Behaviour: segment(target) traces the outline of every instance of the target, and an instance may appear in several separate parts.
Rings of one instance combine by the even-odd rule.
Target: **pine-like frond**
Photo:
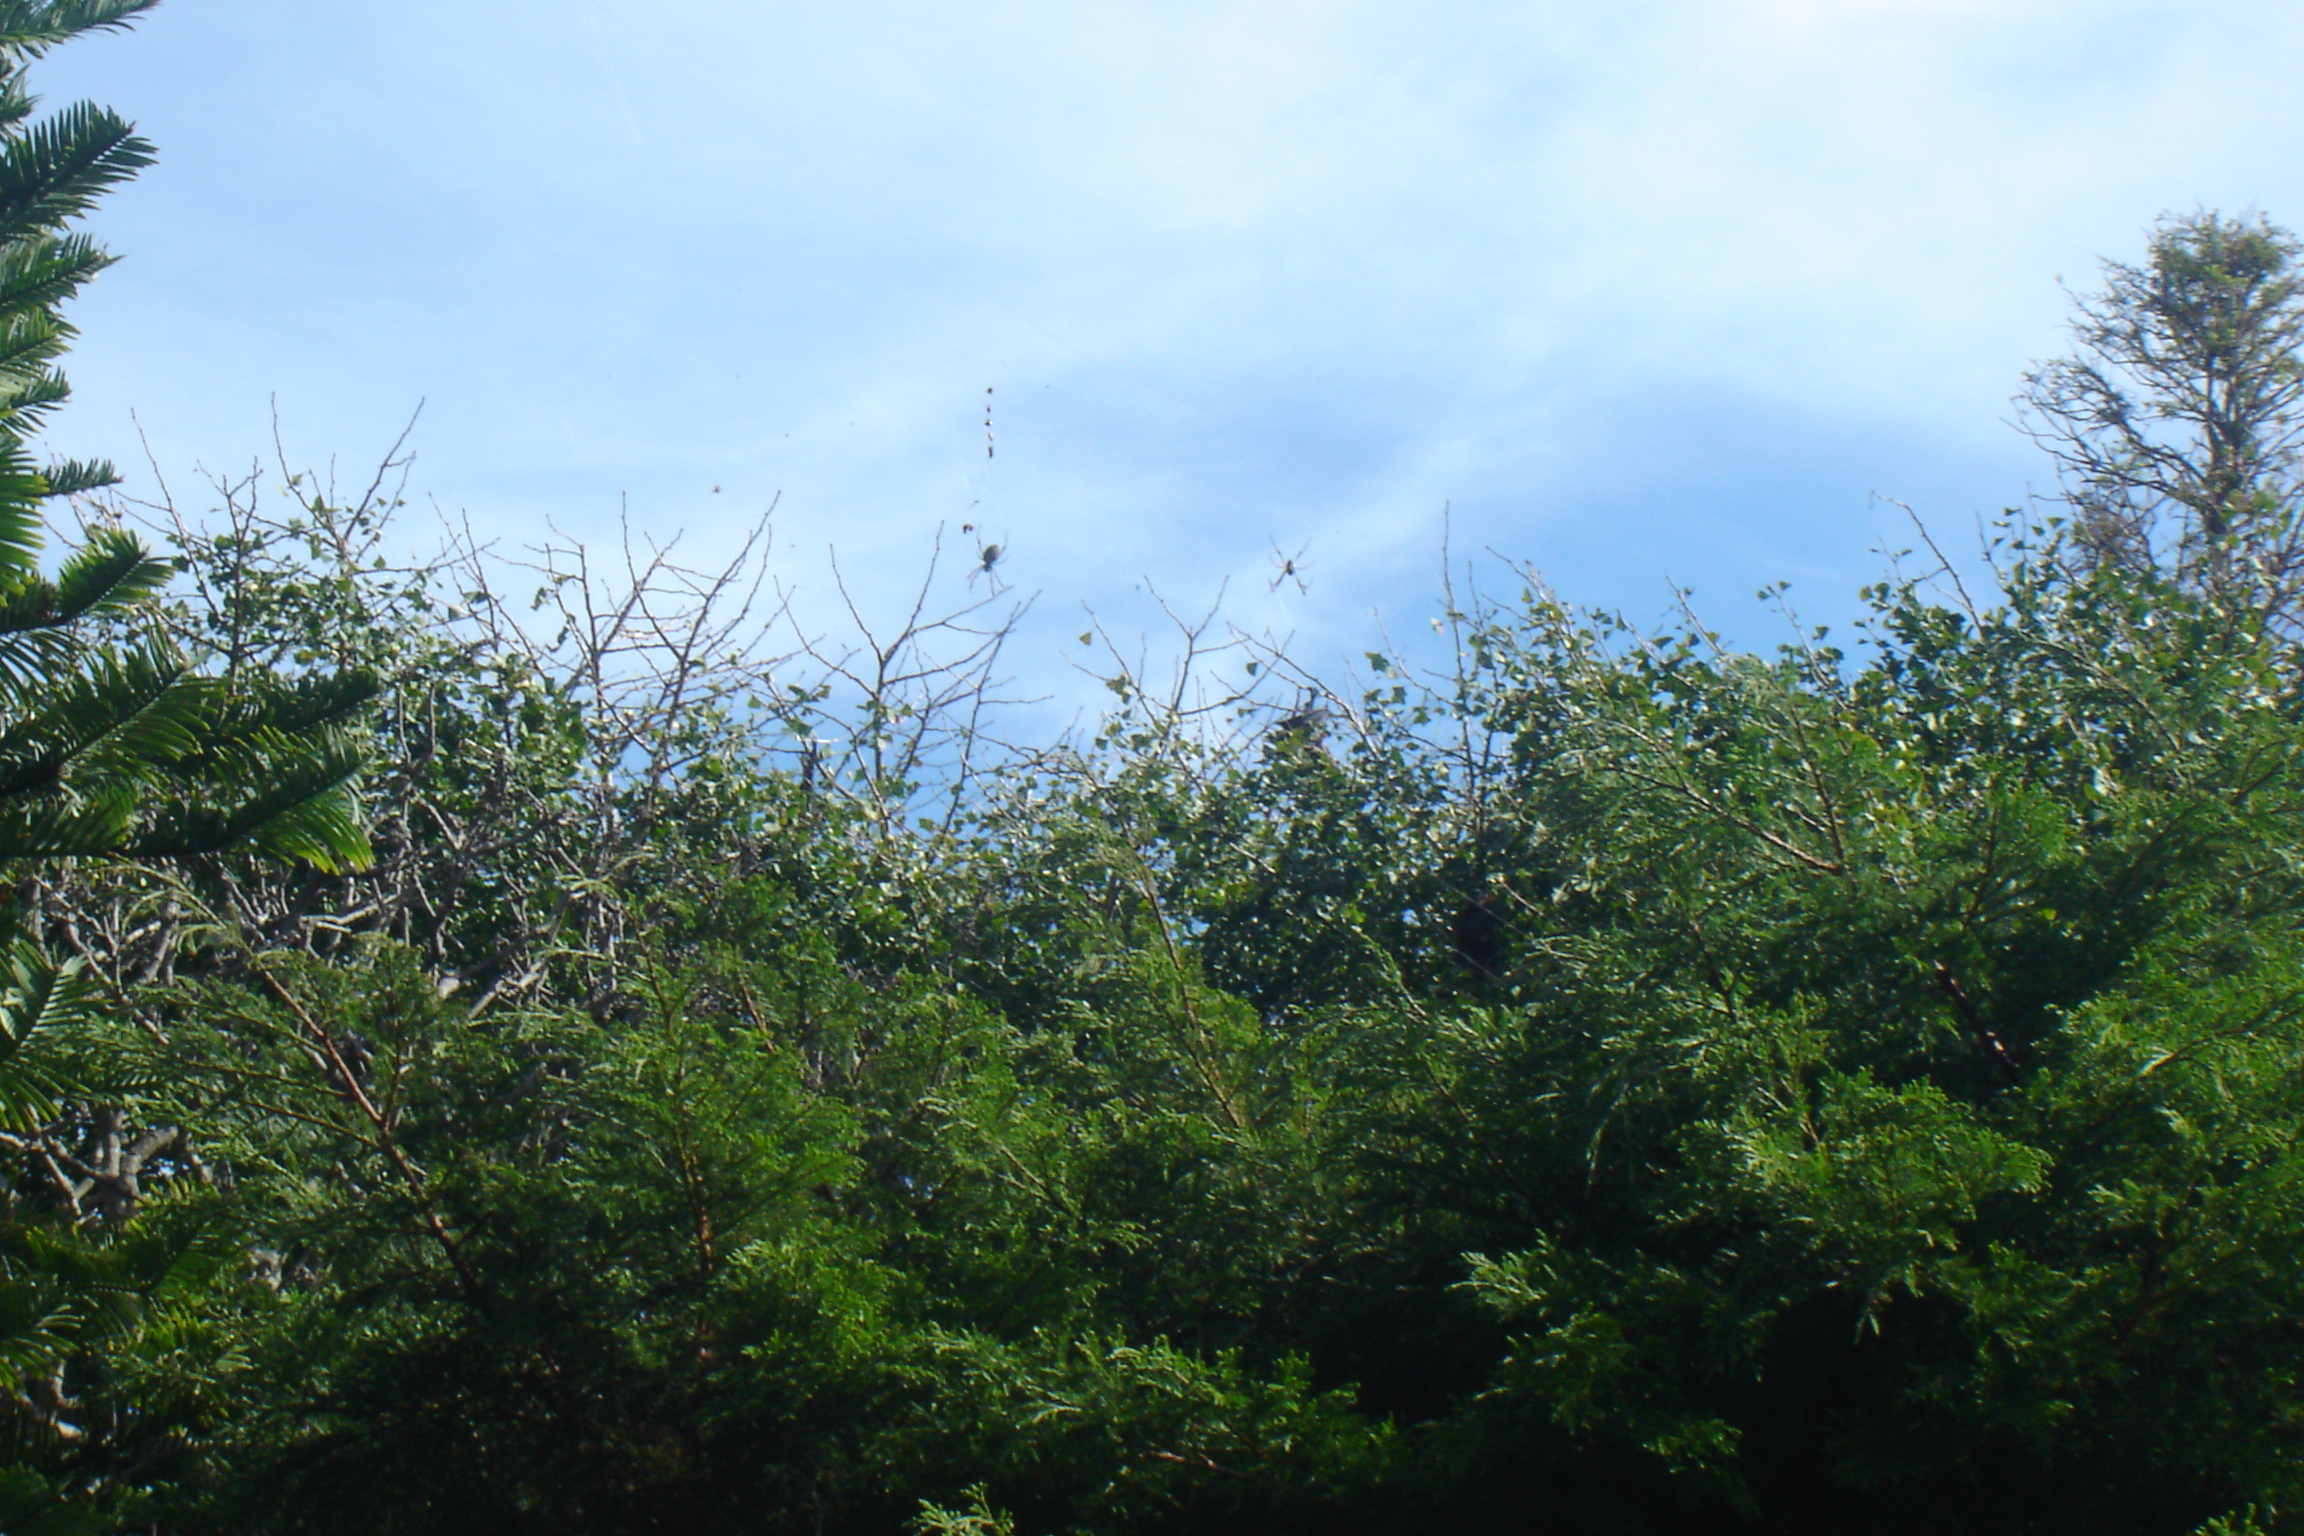
[[[353,673],[297,679],[294,683],[213,696],[214,710],[203,720],[193,749],[166,757],[160,774],[166,788],[147,797],[141,826],[126,850],[143,857],[195,856],[247,843],[280,858],[304,860],[329,873],[365,867],[372,859],[356,784],[368,760],[367,744],[348,728],[374,700],[379,690],[372,675]]]
[[[294,778],[284,777],[260,799],[243,808],[247,839],[275,858],[303,861],[326,873],[337,874],[368,868],[374,859],[358,784],[370,761],[366,745],[334,733],[304,754]]]
[[[0,578],[31,572],[45,543],[45,529],[40,510],[47,486],[20,445],[0,435]]]
[[[153,8],[160,0],[0,0],[0,50],[21,60],[34,57],[71,38],[91,32],[124,30],[136,16]]]
[[[77,1332],[78,1310],[68,1289],[54,1284],[44,1284],[23,1273],[21,1260],[0,1271],[0,1371],[15,1377],[45,1369],[70,1348]]]
[[[21,381],[39,378],[54,359],[62,354],[64,344],[72,334],[55,310],[48,308],[22,308],[10,311],[0,311],[0,372]]]
[[[0,805],[0,860],[48,860],[76,857],[96,857],[118,853],[127,841],[140,803],[133,786],[114,786],[99,795],[67,798],[61,796],[23,797]]]
[[[122,529],[99,528],[89,532],[86,542],[64,563],[54,580],[56,622],[70,624],[87,618],[122,617],[157,594],[173,573],[168,562],[153,557],[138,538]]]
[[[293,736],[345,725],[359,717],[380,696],[381,688],[374,675],[363,670],[342,673],[309,675],[267,690],[261,705],[261,712],[252,718],[249,727]]]
[[[29,573],[10,579],[0,575],[0,718],[25,707],[24,696],[76,649],[67,629],[85,618],[123,618],[163,587],[172,570],[166,562],[152,558],[139,541],[120,530],[99,529],[70,557],[53,582]]]
[[[30,118],[38,103],[37,98],[29,89],[21,67],[10,69],[0,64],[0,132],[11,131]]]
[[[58,626],[56,619],[58,600],[55,585],[44,577],[28,576],[0,588],[0,637],[54,629]]]
[[[174,1231],[139,1222],[120,1233],[24,1224],[0,1228],[0,1366],[26,1371],[48,1368],[67,1351],[122,1339],[157,1310],[179,1304],[231,1258],[211,1223],[177,1224]]]
[[[105,777],[138,780],[159,764],[195,753],[200,747],[220,686],[215,679],[190,673],[182,660],[149,647],[83,652],[74,675],[52,680],[42,691],[36,712],[0,731],[0,801],[59,785],[95,791]]]
[[[0,314],[52,308],[73,296],[79,289],[116,260],[84,233],[58,237],[20,239],[0,248]]]
[[[57,314],[49,310],[0,312],[0,410],[12,415],[43,408],[62,399],[64,386],[53,365],[61,357],[73,333]],[[9,427],[22,437],[21,428]]]
[[[0,727],[0,861],[125,853],[146,857],[184,857],[248,845],[333,872],[362,867],[370,858],[356,786],[368,752],[348,726],[375,697],[376,683],[364,674],[304,679],[293,685],[233,693],[222,679],[192,672],[175,653],[150,646],[83,650],[25,684],[27,712]],[[71,583],[75,598],[110,599],[129,585],[116,579],[133,546],[128,540]],[[0,637],[0,666],[10,661],[9,642],[30,648],[61,633],[47,630]]]
[[[42,473],[49,497],[70,496],[119,484],[122,478],[115,465],[108,459],[81,460],[73,459],[53,462]]]
[[[87,211],[104,192],[130,178],[154,161],[154,146],[137,136],[125,118],[92,103],[80,102],[59,111],[0,144],[0,239],[11,240],[52,230]]]
[[[70,398],[69,383],[59,371],[47,369],[25,374],[0,373],[0,432],[19,440],[28,436],[58,407]]]
[[[14,1130],[27,1130],[55,1116],[59,1102],[72,1088],[59,1078],[43,1053],[26,1053],[24,1047],[34,1036],[92,1024],[100,1017],[100,996],[77,959],[58,962],[25,940],[8,941],[0,955],[0,1123]]]
[[[41,678],[67,665],[80,648],[77,637],[68,629],[40,623],[17,624],[19,617],[53,610],[53,590],[45,581],[37,581],[0,592],[0,703],[7,707],[0,720],[8,719],[22,709]]]
[[[175,761],[198,752],[222,687],[218,679],[190,672],[181,658],[146,647],[96,653],[84,659],[81,675],[50,696],[55,700],[48,717],[55,742],[70,747],[66,771],[127,779],[144,775],[152,766]]]
[[[367,867],[372,858],[356,783],[368,763],[365,749],[345,739],[289,751],[284,742],[268,755],[265,781],[234,786],[210,785],[217,800],[181,801],[153,819],[128,851],[144,857],[182,857],[249,844],[279,858],[304,860],[329,874]]]

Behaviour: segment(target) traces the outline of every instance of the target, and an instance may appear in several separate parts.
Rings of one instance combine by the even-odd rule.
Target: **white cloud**
[[[1272,541],[1311,541],[1330,630],[1376,600],[1418,608],[1441,503],[1454,502],[1462,534],[1544,562],[1573,595],[1650,605],[1665,573],[1735,593],[1788,569],[1855,578],[1887,524],[1866,493],[1910,493],[1953,522],[2021,495],[2029,459],[1997,419],[2026,361],[2059,345],[2056,272],[2085,285],[2095,252],[2133,252],[2154,213],[2202,202],[2304,216],[2292,81],[2304,59],[2304,16],[2268,3],[1745,0],[1427,7],[1296,0],[666,3],[635,16],[588,0],[376,7],[341,0],[177,0],[137,35],[59,54],[49,78],[142,116],[167,158],[101,220],[129,261],[87,303],[72,447],[117,447],[134,404],[170,462],[250,452],[274,391],[302,443],[357,453],[427,395],[425,486],[515,538],[545,514],[603,527],[624,491],[657,524],[709,520],[783,490],[785,535],[802,551],[835,540],[889,579],[970,503],[1013,538],[1015,577],[1071,600],[1122,593],[1144,572],[1182,588],[1231,570],[1256,587]],[[992,384],[1001,456],[983,461],[980,406]]]

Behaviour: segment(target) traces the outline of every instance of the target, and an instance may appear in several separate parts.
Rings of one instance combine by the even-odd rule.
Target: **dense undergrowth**
[[[1226,742],[1142,696],[1091,744],[984,758],[956,816],[940,784],[857,783],[862,756],[794,737],[795,716],[655,670],[680,707],[605,707],[589,664],[485,619],[495,600],[329,558],[353,516],[316,497],[185,547],[198,581],[174,621],[212,665],[375,674],[374,865],[333,877],[247,855],[78,864],[41,882],[47,934],[83,953],[123,1006],[65,1036],[85,1094],[47,1136],[70,1159],[169,1133],[126,1201],[21,1166],[17,1214],[175,1255],[165,1297],[61,1368],[52,1410],[28,1399],[17,1452],[75,1504],[165,1531],[1689,1531],[2188,1531],[2219,1515],[2295,1505],[2298,1422],[2301,764],[2294,656],[2242,611],[2011,544],[1989,607],[1887,583],[1861,646],[1752,655],[1571,616],[1546,597],[1461,616],[1461,672],[1308,708]],[[858,733],[903,719],[881,699]]]

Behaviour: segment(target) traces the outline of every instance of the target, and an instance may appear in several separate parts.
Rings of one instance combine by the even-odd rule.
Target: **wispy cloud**
[[[1572,595],[1652,609],[1667,575],[1734,596],[1777,574],[1849,586],[1894,527],[1868,493],[1900,494],[1955,522],[2020,496],[2036,465],[1998,420],[2026,362],[2059,346],[2057,273],[2081,284],[2161,209],[2204,203],[2304,217],[2304,123],[2293,104],[2304,18],[2289,5],[2102,0],[1748,0],[1424,7],[1304,0],[785,4],[705,0],[611,13],[586,1],[377,7],[336,0],[177,0],[138,34],[59,55],[49,88],[101,96],[143,119],[166,159],[101,221],[129,261],[88,301],[71,446],[118,449],[134,404],[170,462],[242,457],[260,443],[270,394],[311,451],[360,453],[427,396],[422,484],[514,541],[544,517],[600,528],[624,491],[653,524],[702,526],[783,492],[783,533],[796,562],[837,541],[867,573],[905,570],[938,522],[987,521],[1011,539],[1014,578],[1060,598],[1119,601],[1139,575],[1188,589],[1231,570],[1256,592],[1272,541],[1313,544],[1314,598],[1266,593],[1249,607],[1319,611],[1333,639],[1373,603],[1420,604],[1443,502],[1464,540],[1535,559]],[[991,385],[998,456],[985,460],[980,408]]]

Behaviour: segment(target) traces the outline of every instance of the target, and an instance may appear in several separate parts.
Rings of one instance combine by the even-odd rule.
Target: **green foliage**
[[[977,1484],[964,1491],[969,1504],[965,1510],[949,1509],[924,1501],[914,1526],[920,1536],[1016,1536],[1015,1522],[989,1505],[985,1485]]]
[[[1574,616],[1544,597],[1464,616],[1465,663],[1431,692],[1387,682],[1323,741],[1287,734],[1230,754],[1150,721],[1026,766],[961,829],[911,831],[747,757],[736,733],[597,777],[598,704],[478,630],[442,630],[419,575],[300,585],[291,562],[237,567],[274,596],[238,612],[246,644],[383,663],[426,722],[378,776],[407,811],[493,852],[484,875],[438,884],[439,850],[412,833],[376,874],[317,889],[292,870],[233,865],[241,911],[301,892],[425,891],[426,922],[196,932],[115,1046],[131,1124],[197,1127],[245,1265],[193,1309],[222,1397],[183,1396],[175,1463],[138,1515],[179,1531],[532,1529],[1192,1531],[1542,1529],[2115,1531],[2276,1530],[2297,1500],[2298,1185],[2299,716],[2294,663],[2260,613],[2016,542],[1990,609],[1884,584],[1855,657],[1809,641],[1768,659]],[[616,861],[574,881],[573,849],[616,836]]]
[[[193,1189],[148,1203],[139,1184],[146,1161],[183,1147],[181,1130],[124,1141],[121,1116],[101,1095],[126,1089],[103,1048],[106,998],[83,953],[58,960],[36,938],[50,912],[25,898],[72,860],[192,858],[237,844],[339,870],[361,865],[368,850],[352,783],[364,760],[349,723],[373,689],[361,678],[214,677],[196,669],[155,629],[155,599],[174,571],[120,528],[99,523],[50,576],[39,569],[48,503],[110,481],[107,465],[32,466],[24,438],[66,393],[55,363],[72,334],[60,307],[111,259],[68,224],[150,160],[150,148],[116,115],[83,103],[34,123],[24,67],[47,48],[80,33],[119,26],[149,4],[78,0],[0,6],[0,524],[0,858],[18,895],[0,929],[0,1144],[12,1163],[7,1209],[0,1213],[0,1367],[11,1385],[0,1425],[0,1524],[13,1531],[111,1530],[139,1505],[139,1486],[165,1474],[184,1432],[221,1412],[215,1373],[232,1347],[196,1320],[197,1303],[232,1260]],[[81,914],[56,910],[69,932]]]
[[[2007,529],[1988,601],[1903,578],[1877,586],[1853,648],[1805,634],[1772,656],[1568,610],[1533,584],[1513,604],[1447,603],[1454,666],[1433,678],[1383,653],[1361,698],[1319,691],[1235,739],[1124,674],[1099,732],[1041,753],[992,753],[981,728],[999,633],[928,620],[803,676],[755,643],[739,579],[642,559],[619,589],[576,550],[545,551],[525,607],[481,552],[395,565],[384,478],[349,502],[304,477],[226,487],[219,520],[172,524],[173,567],[108,523],[43,576],[40,506],[102,472],[30,467],[22,429],[58,396],[59,304],[104,258],[63,225],[147,152],[94,108],[30,126],[22,62],[137,3],[1,4],[0,437],[0,851],[23,895],[1,976],[0,1528],[60,1532],[1270,1533],[1575,1532],[2284,1533],[2304,1519],[2304,989],[2304,660],[2266,581],[2208,579],[2286,538],[2269,438],[2207,541],[2105,543],[2103,521]],[[2255,315],[2270,387],[2292,379],[2285,236],[2207,219],[2163,230],[2152,289],[2115,287],[2101,324]],[[2142,507],[2135,481],[2090,483],[2101,513]],[[965,666],[923,662],[927,635],[966,636]]]
[[[2295,236],[2259,217],[2228,218],[2204,211],[2160,220],[2142,267],[2108,261],[2104,292],[2079,299],[2072,329],[2080,350],[2031,372],[2020,400],[2029,434],[2051,452],[2059,470],[2080,559],[2167,574],[2187,585],[2251,607],[2292,629],[2304,564],[2298,476],[2304,441],[2303,297]]]

